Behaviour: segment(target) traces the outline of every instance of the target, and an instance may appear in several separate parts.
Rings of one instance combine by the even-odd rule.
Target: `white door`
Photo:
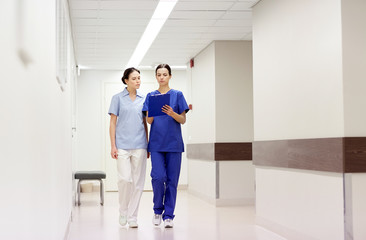
[[[109,128],[110,120],[110,116],[108,115],[108,111],[110,106],[111,98],[116,94],[122,91],[125,85],[121,83],[117,83],[105,82],[104,85],[104,118],[104,125],[105,145],[104,149],[105,153],[105,168],[106,174],[105,187],[106,191],[118,191],[117,182],[118,181],[117,176],[116,160],[111,157],[110,154],[111,147],[110,146]],[[151,169],[151,162],[149,158],[147,161],[145,184],[144,190],[152,190],[150,173]],[[140,90],[146,95],[147,93],[157,89],[159,85],[155,82],[149,82],[141,84]]]

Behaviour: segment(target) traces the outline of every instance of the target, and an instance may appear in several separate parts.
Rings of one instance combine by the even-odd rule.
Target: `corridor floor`
[[[121,227],[118,222],[118,196],[117,192],[106,192],[104,206],[99,205],[99,194],[94,192],[92,193],[82,193],[81,198],[81,205],[74,208],[72,220],[68,240],[112,240],[116,239],[133,240],[232,240],[240,239],[247,240],[285,240],[285,239],[254,224],[255,220],[255,211],[254,206],[226,207],[216,207],[190,194],[184,190],[179,190],[178,195],[174,223],[174,228],[169,229],[165,229],[162,224],[158,227],[153,226],[152,221],[152,192],[144,192],[140,204],[138,221],[139,227],[136,229],[126,227]]]

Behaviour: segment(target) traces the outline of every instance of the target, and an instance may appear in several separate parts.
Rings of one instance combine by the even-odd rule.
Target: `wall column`
[[[217,205],[223,205],[254,204],[254,168],[252,164],[253,116],[252,89],[252,45],[250,41],[215,41],[194,58],[194,67],[190,69],[191,80],[189,89],[191,89],[190,101],[193,107],[188,119],[188,130],[187,157],[189,161],[188,168],[188,184],[189,191],[210,202]]]

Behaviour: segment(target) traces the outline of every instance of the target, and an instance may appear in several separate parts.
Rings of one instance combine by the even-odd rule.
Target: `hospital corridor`
[[[366,27],[366,0],[27,0],[1,0],[0,5],[1,36],[0,41],[0,111],[0,184],[2,192],[0,203],[0,239],[9,240],[319,240],[366,240]]]

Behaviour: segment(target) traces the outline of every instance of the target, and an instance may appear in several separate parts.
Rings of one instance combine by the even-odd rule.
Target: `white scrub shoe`
[[[173,221],[172,219],[166,219],[165,218],[164,223],[165,228],[173,228],[173,224],[174,226]]]
[[[130,221],[132,222],[128,222],[130,228],[138,228],[138,225],[136,221]]]
[[[125,226],[127,223],[127,216],[122,216],[120,215],[119,219],[119,223],[121,226]]]
[[[157,226],[161,224],[162,219],[162,215],[160,214],[154,214],[153,217],[152,221],[155,226]]]

